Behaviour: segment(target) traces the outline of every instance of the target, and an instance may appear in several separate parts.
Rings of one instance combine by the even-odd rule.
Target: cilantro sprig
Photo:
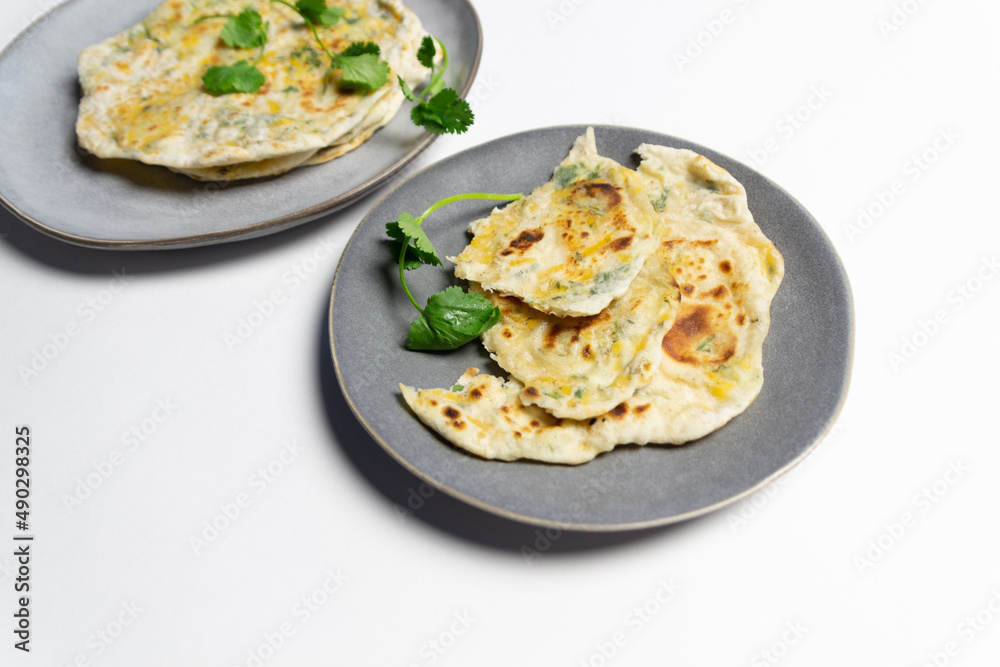
[[[346,12],[343,8],[337,7],[327,7],[324,0],[298,0],[294,8],[308,21],[313,25],[318,24],[324,26],[330,26],[335,24],[343,17]]]
[[[324,91],[335,70],[341,71],[336,83],[342,88],[364,92],[377,89],[386,84],[391,70],[388,64],[381,57],[380,47],[372,41],[354,42],[339,53],[332,53],[321,38],[317,27],[332,27],[345,17],[346,9],[327,5],[327,0],[298,0],[293,4],[288,0],[268,0],[272,3],[284,5],[299,15],[330,62],[324,75]],[[428,83],[418,95],[401,77],[397,78],[404,96],[415,104],[410,113],[412,123],[436,134],[465,132],[475,119],[469,104],[452,89],[444,86],[443,76],[449,61],[448,53],[443,43],[430,36],[424,36],[417,54],[418,62],[432,71]],[[267,79],[257,66],[264,57],[269,25],[256,10],[246,6],[239,14],[213,14],[196,19],[195,23],[210,19],[227,19],[219,36],[226,46],[235,49],[260,48],[256,60],[242,60],[230,65],[210,66],[201,79],[206,90],[213,94],[256,93]],[[435,61],[439,48],[441,54],[440,65]]]
[[[389,65],[380,58],[380,47],[372,42],[354,42],[339,54],[332,53],[326,46],[320,37],[316,25],[327,27],[337,23],[345,14],[345,9],[334,7],[326,7],[326,0],[299,0],[293,5],[285,0],[270,0],[270,2],[285,5],[300,15],[312,33],[316,42],[330,60],[330,64],[324,77],[326,81],[333,70],[340,69],[341,73],[340,85],[348,89],[373,90],[381,87],[388,81]]]
[[[421,226],[428,216],[442,206],[462,200],[481,199],[512,201],[521,198],[521,194],[498,194],[474,192],[455,195],[437,201],[417,218],[403,211],[396,220],[387,223],[386,231],[390,241],[390,250],[397,259],[399,276],[404,292],[420,315],[410,326],[408,334],[408,347],[413,350],[432,350],[439,351],[456,349],[481,335],[499,321],[500,310],[480,294],[466,292],[458,286],[451,286],[429,297],[425,307],[421,307],[406,283],[405,271],[415,269],[423,265],[442,266],[441,261],[426,233]]]
[[[227,19],[220,34],[222,41],[230,48],[245,49],[260,48],[258,56],[252,63],[243,59],[231,65],[211,66],[202,77],[203,84],[208,91],[215,94],[254,93],[265,83],[265,76],[256,66],[263,57],[267,38],[268,23],[263,22],[261,15],[250,7],[246,7],[238,14],[219,14],[200,17],[195,23],[210,19],[223,18]]]
[[[470,105],[451,88],[444,88],[443,74],[448,64],[448,53],[443,43],[430,36],[425,36],[417,53],[418,62],[431,70],[431,78],[420,95],[415,94],[401,77],[397,77],[402,91],[407,99],[417,104],[411,111],[411,120],[417,125],[437,134],[465,132],[475,119]],[[442,57],[440,67],[434,61],[438,46],[440,46]]]

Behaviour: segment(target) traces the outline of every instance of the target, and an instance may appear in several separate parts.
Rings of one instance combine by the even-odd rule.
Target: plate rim
[[[326,201],[282,216],[235,228],[204,233],[144,240],[115,239],[98,239],[67,232],[54,228],[20,210],[4,193],[0,191],[0,204],[16,217],[34,229],[58,240],[83,247],[116,250],[152,250],[189,248],[255,238],[307,223],[325,214],[334,212],[381,186],[397,174],[435,141],[440,135],[429,133],[399,159],[363,183]],[[462,3],[468,11],[476,27],[477,49],[470,64],[467,82],[458,93],[460,98],[465,99],[472,88],[481,62],[484,36],[480,19],[471,0],[452,0]],[[40,23],[78,0],[65,0],[46,10],[27,25],[0,51],[0,63],[14,46],[34,32]]]
[[[412,474],[435,488],[488,513],[533,526],[597,533],[607,533],[650,529],[685,521],[714,512],[750,496],[789,472],[812,454],[828,434],[840,416],[849,393],[854,366],[856,323],[853,290],[841,257],[824,229],[801,202],[768,177],[752,167],[727,155],[679,137],[673,137],[697,148],[710,150],[749,169],[769,185],[785,195],[812,219],[835,263],[835,267],[845,289],[847,309],[845,313],[848,325],[846,364],[843,382],[838,392],[838,400],[826,421],[811,442],[798,455],[774,472],[743,491],[706,506],[671,516],[632,522],[611,523],[565,522],[535,517],[494,505],[453,488],[412,464],[380,436],[363,415],[346,389],[338,361],[333,329],[333,309],[337,283],[348,249],[375,210],[390,196],[410,181],[444,162],[485,147],[520,135],[566,129],[611,128],[669,136],[662,132],[622,125],[592,124],[562,124],[529,129],[507,134],[464,149],[430,164],[397,183],[373,204],[352,233],[345,245],[332,281],[327,319],[328,339],[332,361],[340,391],[354,416],[373,440],[386,452]]]

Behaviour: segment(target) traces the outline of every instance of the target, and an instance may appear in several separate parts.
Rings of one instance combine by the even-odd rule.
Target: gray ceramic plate
[[[308,221],[349,203],[386,181],[429,145],[435,137],[413,125],[409,119],[409,103],[405,103],[397,117],[355,151],[323,165],[298,169],[278,177],[226,184],[200,183],[162,168],[124,160],[99,160],[76,148],[74,125],[79,95],[75,60],[81,49],[116,33],[146,16],[160,1],[71,0],[37,20],[0,55],[0,201],[25,222],[50,235],[72,243],[107,248],[131,249],[197,246],[265,235]],[[406,0],[428,30],[448,46],[450,62],[445,82],[464,96],[470,88],[479,63],[483,35],[477,17],[468,0]]]
[[[762,175],[723,155],[679,139],[647,131],[617,127],[595,127],[599,152],[633,168],[638,162],[631,152],[643,142],[692,149],[710,158],[744,183],[756,221],[784,255],[787,273],[772,305],[772,326],[764,348],[765,381],[762,392],[748,410],[711,435],[684,446],[622,446],[582,466],[568,467],[527,462],[506,463],[482,460],[453,448],[415,418],[402,400],[397,387],[400,382],[421,387],[448,387],[470,365],[504,375],[478,343],[449,354],[411,352],[404,347],[407,328],[416,313],[397,283],[396,267],[383,242],[385,223],[404,211],[417,215],[439,198],[462,192],[526,192],[548,180],[584,126],[541,129],[505,137],[450,157],[412,176],[389,192],[364,219],[344,252],[334,280],[330,312],[331,344],[337,375],[347,401],[372,437],[403,465],[427,482],[483,509],[524,522],[585,530],[620,530],[666,524],[712,511],[754,492],[802,460],[830,428],[845,400],[853,351],[853,308],[848,280],[833,247],[817,223],[797,201]],[[437,211],[424,225],[441,256],[456,256],[468,242],[467,223],[490,212],[490,201],[454,203]],[[408,273],[408,283],[419,301],[455,280],[449,268],[426,268]]]

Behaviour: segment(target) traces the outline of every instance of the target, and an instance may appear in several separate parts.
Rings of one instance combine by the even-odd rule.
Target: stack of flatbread
[[[385,85],[374,91],[349,90],[331,84],[326,74],[330,63],[301,17],[287,6],[267,0],[167,0],[136,25],[83,51],[78,58],[78,71],[83,93],[76,126],[79,145],[99,157],[131,159],[163,166],[201,180],[228,180],[280,174],[298,166],[322,163],[354,149],[392,119],[405,99],[396,78],[399,74],[412,88],[420,84],[429,72],[415,57],[425,33],[418,18],[398,0],[373,0],[336,3],[347,11],[334,26],[318,28],[318,34],[331,53],[339,53],[353,42],[373,41],[392,70]],[[256,59],[257,50],[227,48],[219,38],[224,21],[203,17],[238,14],[247,6],[259,12],[267,26],[268,37],[263,58],[256,66],[265,76],[265,84],[254,94],[212,95],[204,89],[201,78],[209,67]]]
[[[508,380],[469,369],[451,389],[418,389],[400,384],[404,398],[420,419],[455,445],[488,459],[513,460],[522,458],[569,464],[583,463],[620,444],[679,444],[697,439],[724,425],[752,402],[762,388],[762,345],[769,328],[769,307],[784,274],[782,256],[756,225],[748,208],[745,189],[729,173],[693,151],[644,144],[636,149],[642,163],[635,172],[597,154],[593,129],[588,129],[544,186],[469,226],[474,239],[455,260],[456,274],[500,308],[501,321],[482,336],[484,344],[498,364],[511,375]]]

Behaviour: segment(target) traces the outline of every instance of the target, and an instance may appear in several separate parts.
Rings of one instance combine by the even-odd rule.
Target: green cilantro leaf
[[[304,18],[314,24],[325,26],[331,26],[335,24],[343,17],[346,12],[343,8],[337,7],[327,7],[325,0],[298,0],[294,6]]]
[[[440,260],[432,248],[431,252],[426,252],[412,243],[412,237],[408,235],[401,229],[399,221],[392,221],[386,224],[386,233],[391,240],[390,249],[393,256],[399,258],[403,245],[407,243],[407,252],[404,258],[403,269],[411,270],[425,264],[435,266],[441,266]]]
[[[481,295],[474,293],[467,293],[457,286],[450,286],[443,291],[431,296],[421,316],[411,324],[408,336],[408,348],[416,350],[449,350],[458,348],[476,338],[499,321],[500,313],[499,309]]]
[[[436,134],[465,132],[473,122],[474,115],[468,103],[459,97],[453,89],[447,88],[442,90],[429,100],[414,107],[411,111],[411,118],[414,123]]]
[[[400,215],[397,223],[400,231],[413,241],[418,250],[433,258],[433,265],[440,265],[440,260],[437,255],[433,245],[421,226],[421,221],[416,219],[408,213],[403,212]]]
[[[232,65],[224,66],[214,66],[209,68],[202,77],[203,84],[210,93],[217,94],[246,93],[255,93],[265,83],[265,76],[256,67],[245,61],[238,61]]]
[[[260,14],[247,6],[236,16],[229,17],[221,32],[221,38],[226,45],[232,48],[254,48],[261,47],[267,42],[267,33]]]
[[[365,88],[373,90],[379,88],[387,82],[390,69],[387,63],[380,59],[378,55],[369,51],[357,54],[350,53],[355,45],[353,45],[333,58],[332,65],[341,69],[341,76],[340,85],[349,88]]]
[[[436,49],[434,39],[427,34],[423,39],[417,53],[417,59],[424,67],[433,68],[434,64],[433,60],[436,53]]]
[[[378,56],[380,55],[380,47],[373,42],[368,41],[366,42],[354,42],[347,47],[340,55],[346,57],[352,57],[367,54]]]
[[[401,77],[397,75],[397,77],[401,90],[406,98],[407,99],[413,102],[418,102],[419,99],[414,93],[408,84]]]
[[[465,344],[497,323],[501,312],[479,294],[464,292],[460,287],[452,286],[429,298],[426,307],[421,307],[407,285],[405,271],[416,268],[423,264],[440,265],[441,261],[421,225],[428,216],[442,206],[459,201],[475,199],[488,199],[513,201],[521,198],[522,194],[497,194],[473,192],[449,196],[437,201],[416,218],[406,212],[400,213],[398,220],[387,223],[386,232],[390,240],[390,246],[397,261],[400,283],[410,302],[421,315],[409,328],[408,345],[413,350],[450,350]]]

